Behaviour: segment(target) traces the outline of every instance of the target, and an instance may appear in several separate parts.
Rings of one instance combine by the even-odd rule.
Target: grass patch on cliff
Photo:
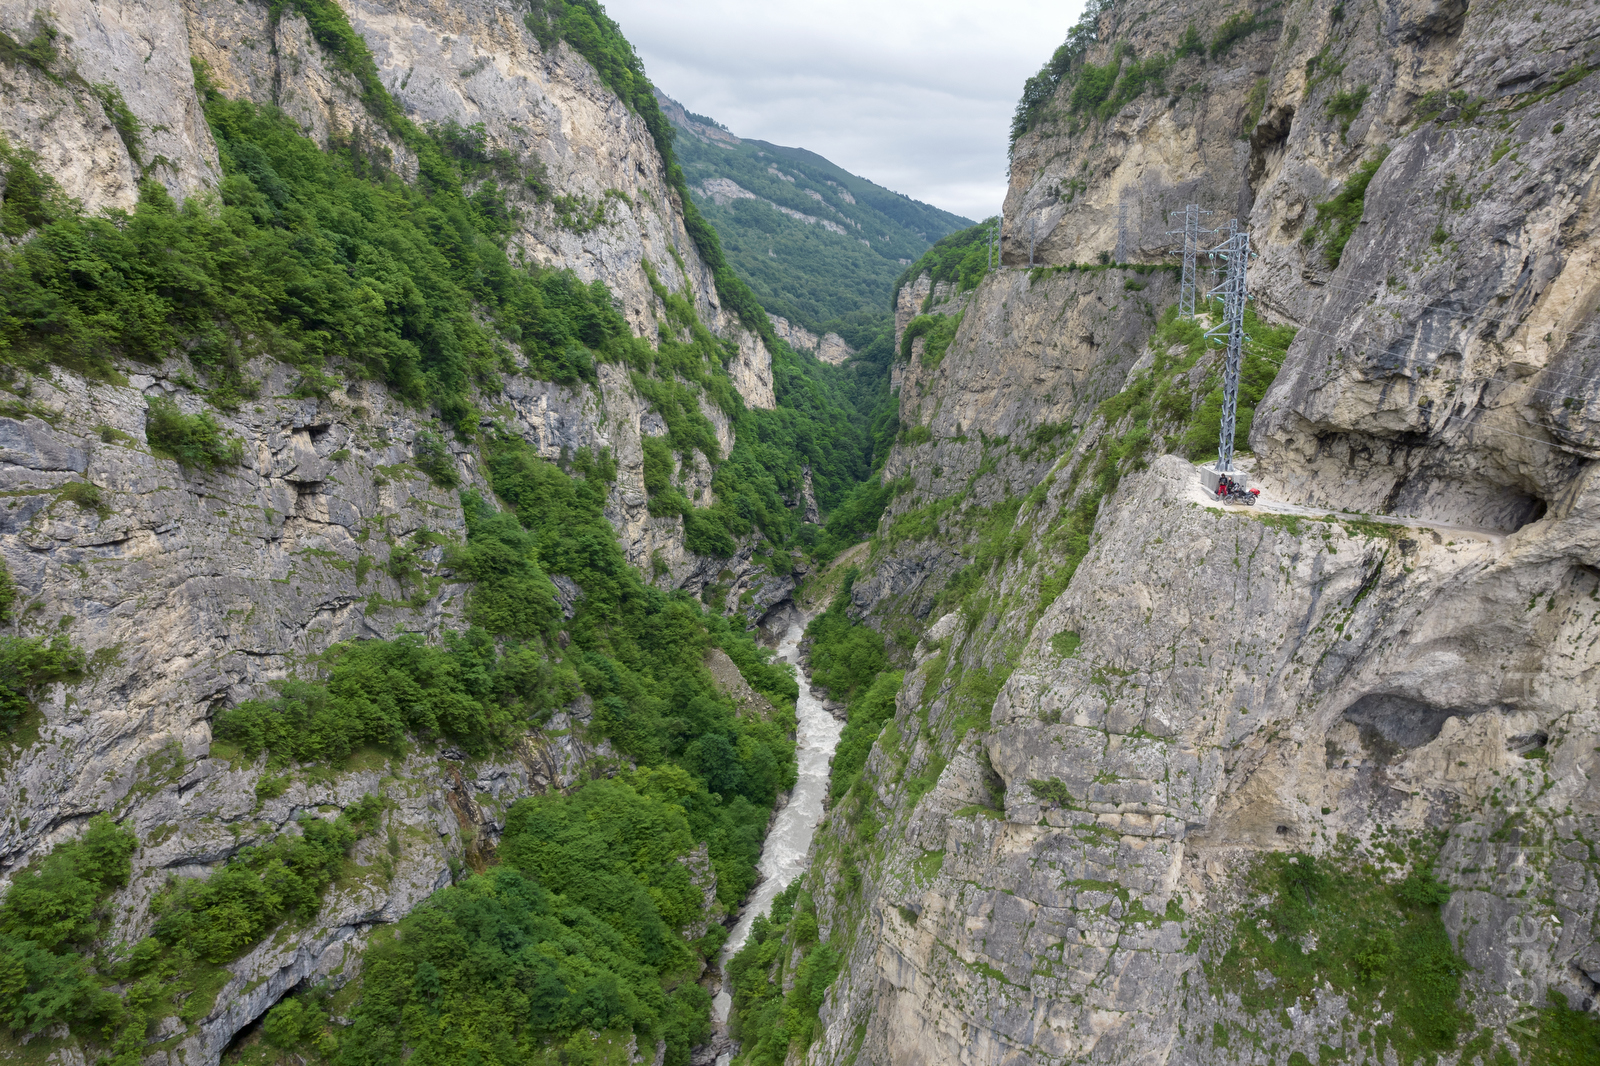
[[[1364,198],[1367,189],[1389,152],[1388,146],[1383,146],[1375,156],[1361,164],[1344,183],[1330,200],[1314,204],[1317,213],[1315,222],[1306,228],[1301,239],[1305,246],[1312,247],[1320,243],[1328,266],[1333,269],[1339,265],[1344,250],[1360,222],[1364,209]]]
[[[1440,912],[1450,891],[1430,877],[1431,851],[1418,848],[1410,871],[1400,877],[1387,861],[1349,849],[1334,858],[1297,853],[1272,853],[1261,859],[1247,877],[1256,899],[1238,914],[1228,944],[1208,961],[1206,971],[1215,990],[1237,993],[1246,1012],[1275,1012],[1297,1003],[1309,1007],[1325,984],[1346,997],[1357,1022],[1370,1027],[1377,1055],[1391,1048],[1401,1064],[1425,1061],[1455,1048],[1472,1019],[1457,1006],[1465,965],[1453,949]],[[1267,985],[1257,980],[1257,971],[1269,972],[1275,980]]]
[[[920,363],[926,369],[936,368],[941,362],[961,323],[965,312],[955,315],[925,314],[915,317],[907,326],[901,341],[901,361],[909,361],[914,341],[918,338],[924,338],[924,348],[920,355]]]
[[[1536,1013],[1533,1019],[1522,1024],[1534,1026],[1536,1035],[1523,1045],[1529,1049],[1529,1061],[1546,1066],[1597,1066],[1600,1062],[1600,1019],[1591,1012],[1571,1009],[1562,995],[1552,988],[1547,993],[1547,1005]]]
[[[241,439],[224,431],[213,416],[204,411],[193,414],[184,414],[173,400],[163,397],[154,397],[147,401],[146,424],[146,438],[153,455],[174,460],[184,468],[216,469],[239,465],[243,460],[243,443]]]
[[[10,735],[27,715],[35,713],[35,701],[47,685],[81,680],[89,667],[89,657],[64,634],[57,634],[49,638],[0,634],[0,735]],[[18,590],[4,561],[0,559],[0,626],[11,624],[18,596]]]

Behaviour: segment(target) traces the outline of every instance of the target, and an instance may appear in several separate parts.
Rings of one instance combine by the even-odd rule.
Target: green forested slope
[[[674,146],[697,207],[718,232],[727,255],[767,309],[819,333],[864,312],[879,316],[887,309],[897,275],[936,240],[972,222],[854,176],[813,152],[752,140],[705,136],[707,128],[669,101],[665,113],[678,124]],[[719,205],[703,191],[705,181],[727,178],[760,199],[741,199]],[[772,203],[843,228],[844,234],[782,214]]]
[[[570,472],[537,457],[523,440],[484,421],[483,404],[513,372],[572,383],[594,380],[597,362],[620,364],[668,425],[664,454],[702,452],[715,466],[716,507],[690,508],[657,478],[651,507],[683,513],[690,548],[720,556],[748,537],[775,570],[819,535],[790,506],[807,465],[823,507],[858,516],[865,484],[894,430],[884,420],[889,342],[878,329],[855,327],[859,365],[831,369],[784,346],[686,195],[687,224],[723,298],[773,349],[776,411],[746,410],[723,369],[729,343],[708,333],[682,295],[665,294],[672,330],[654,347],[629,333],[603,285],[511,263],[504,250],[515,220],[504,184],[537,181],[457,129],[420,129],[403,117],[378,82],[370,54],[330,0],[291,0],[325,49],[364,86],[366,106],[422,159],[414,185],[357,152],[321,149],[275,109],[226,99],[196,73],[225,174],[214,202],[176,205],[152,182],[133,212],[92,219],[61,197],[27,154],[0,144],[0,411],[25,412],[27,374],[59,365],[102,380],[186,350],[192,390],[225,412],[255,395],[252,359],[279,358],[299,370],[298,393],[315,396],[345,378],[377,378],[437,425],[419,434],[415,463],[442,485],[454,482],[441,434],[453,432],[478,446],[496,501],[466,493],[467,542],[449,547],[454,574],[473,583],[466,627],[431,645],[416,637],[339,644],[278,690],[214,714],[215,759],[268,760],[257,796],[280,795],[289,775],[338,773],[363,753],[395,758],[442,738],[474,757],[496,754],[582,693],[594,702],[592,733],[627,759],[615,777],[513,807],[494,867],[464,875],[375,942],[363,973],[338,996],[307,988],[273,1008],[246,1057],[357,1063],[596,1061],[663,1040],[672,1066],[707,1032],[709,997],[694,980],[726,935],[716,918],[746,895],[773,800],[793,779],[793,676],[689,595],[656,589],[628,565],[602,509],[617,467],[606,452],[574,455]],[[183,881],[159,891],[152,934],[136,944],[108,944],[109,899],[131,876],[132,833],[108,820],[17,874],[0,908],[0,1042],[65,1025],[95,1059],[127,1066],[140,1061],[161,1018],[194,1023],[211,1011],[232,962],[273,934],[294,937],[314,919],[358,840],[382,829],[386,801],[374,794],[332,820],[308,816],[265,845],[243,848],[204,881]],[[527,18],[539,33],[566,37],[650,124],[680,190],[684,182],[638,59],[593,0],[545,0]],[[218,417],[151,411],[151,450],[194,464],[228,468],[242,452]],[[741,716],[701,663],[716,646],[780,709],[771,720]],[[720,406],[738,429],[731,455],[719,454],[699,402]],[[708,905],[684,861],[701,846],[718,885]],[[568,576],[584,590],[573,617],[562,617],[550,576]],[[26,58],[49,74],[51,54]]]

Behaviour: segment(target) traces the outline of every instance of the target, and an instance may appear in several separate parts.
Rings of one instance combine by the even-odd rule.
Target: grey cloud
[[[612,0],[605,6],[640,54],[654,83],[694,112],[712,116],[742,136],[807,148],[875,182],[967,217],[982,218],[997,212],[1005,192],[1006,143],[1011,113],[1024,83],[1063,40],[1083,4],[1009,0],[978,5],[941,0],[866,2],[819,0],[802,5],[767,5],[708,0],[671,4],[648,0]]]

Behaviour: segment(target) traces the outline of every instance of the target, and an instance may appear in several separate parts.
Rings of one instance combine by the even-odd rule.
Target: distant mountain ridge
[[[886,314],[898,274],[942,236],[973,225],[972,221],[910,198],[849,172],[814,152],[740,137],[703,115],[694,114],[658,91],[657,99],[668,120],[680,131],[675,147],[697,207],[718,231],[727,254],[768,311],[820,336],[844,321]]]

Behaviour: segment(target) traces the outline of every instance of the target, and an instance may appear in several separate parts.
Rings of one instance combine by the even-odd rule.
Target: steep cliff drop
[[[828,507],[871,469],[870,439],[817,375],[846,372],[788,350],[693,207],[638,59],[595,0],[528,4],[158,0],[139,4],[0,5],[0,441],[0,1060],[215,1064],[225,1056],[532,1061],[594,1052],[682,1064],[710,1021],[710,991],[697,981],[721,945],[722,920],[751,889],[763,831],[792,759],[792,678],[768,664],[745,631],[795,588],[794,541],[814,493]],[[494,912],[461,949],[403,933],[459,905]],[[366,1017],[381,1002],[443,998],[491,1023]],[[395,969],[365,966],[373,938],[420,956]],[[536,1008],[494,989],[526,979],[540,987]],[[585,804],[621,806],[585,821]]]
[[[829,811],[804,883],[820,937],[845,961],[806,1021],[791,1008],[780,1035],[813,1066],[979,1064],[1589,1063],[1600,1044],[1600,614],[1600,230],[1600,47],[1594,5],[1438,2],[1227,4],[1099,1],[1028,88],[1016,118],[1002,270],[989,269],[978,232],[930,252],[899,288],[897,310],[899,437],[882,475],[893,494],[851,595],[850,613],[894,642],[906,681],[859,778]],[[1218,455],[1218,354],[1179,314],[1173,215],[1193,203],[1248,229],[1255,246],[1239,417],[1260,508],[1225,508],[1201,495],[1196,464]],[[783,960],[768,994],[805,1004],[796,968]]]

